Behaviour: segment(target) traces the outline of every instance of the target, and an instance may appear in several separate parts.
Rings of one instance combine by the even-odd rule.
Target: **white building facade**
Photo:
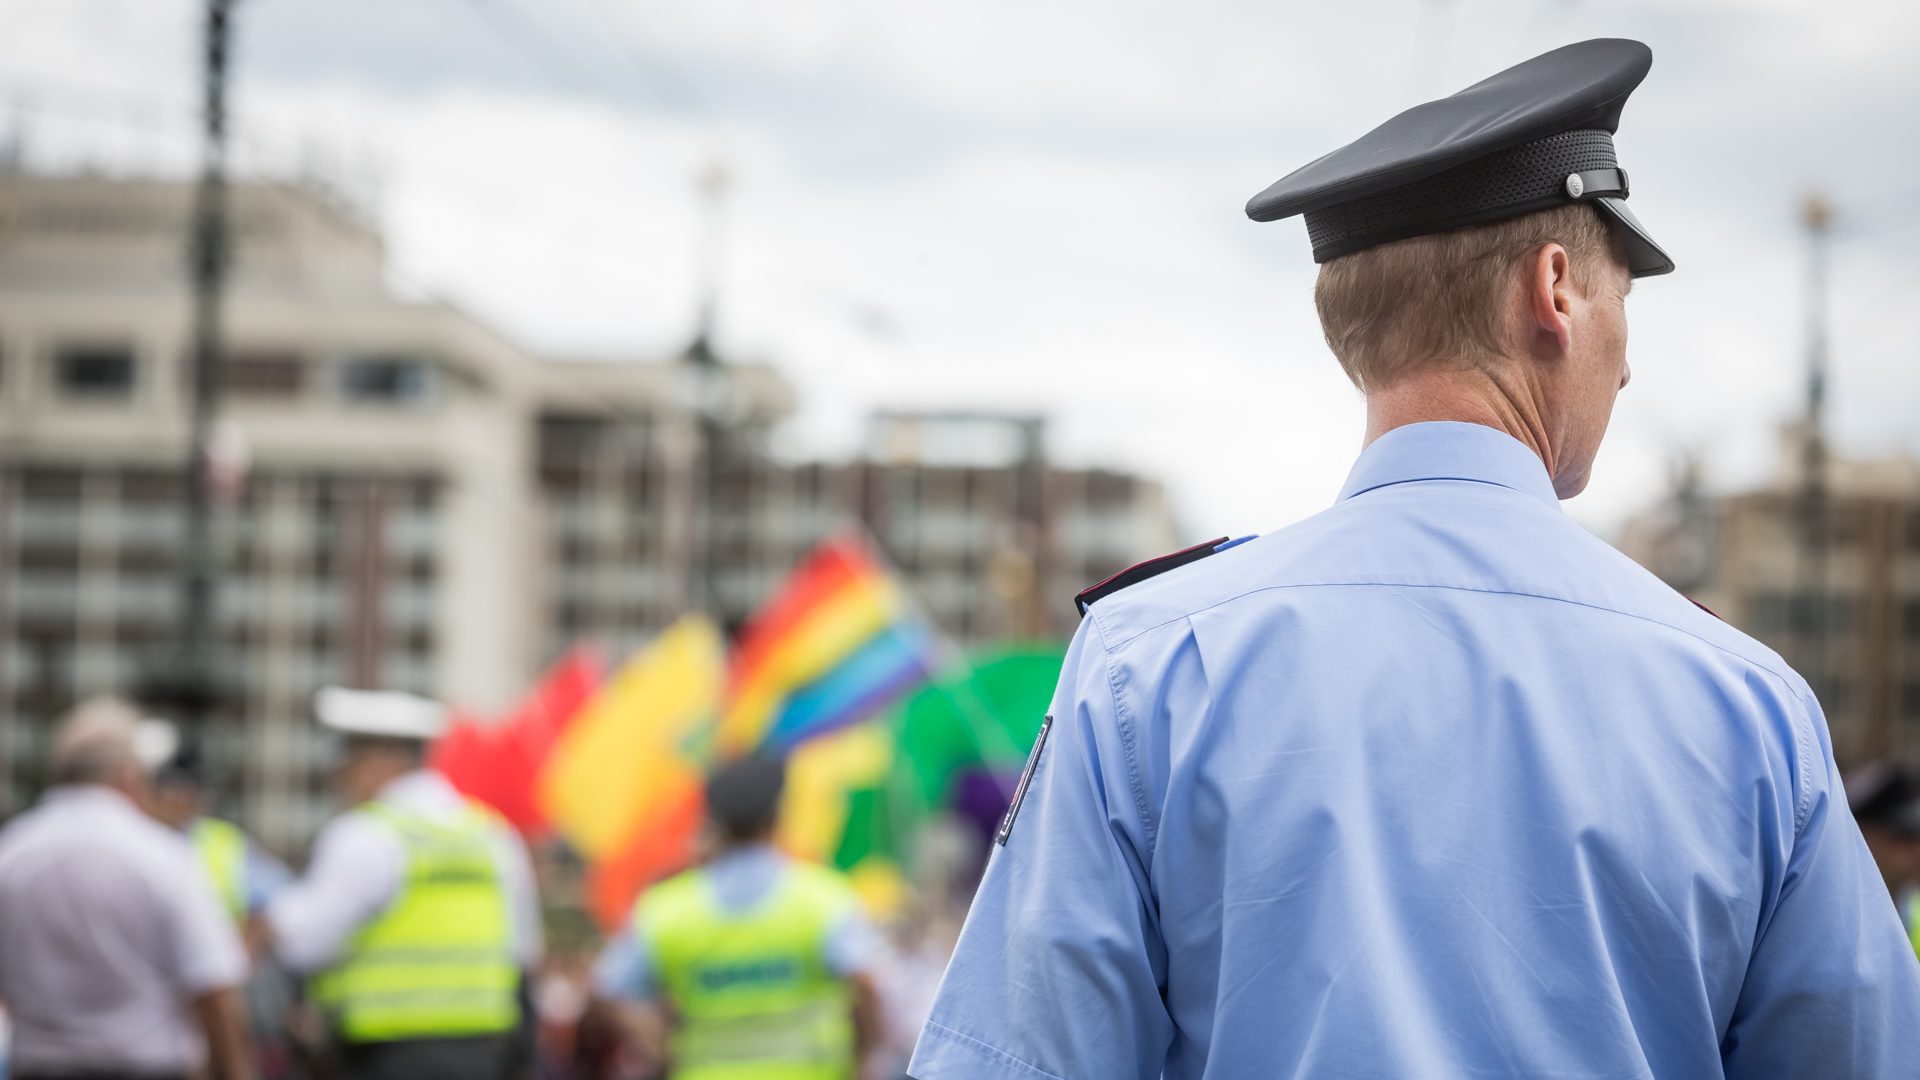
[[[899,454],[837,464],[778,462],[768,452],[769,434],[794,407],[792,389],[765,365],[724,365],[722,425],[703,425],[693,406],[715,392],[688,362],[572,363],[535,359],[452,306],[400,296],[389,283],[378,231],[320,196],[288,185],[246,184],[231,189],[235,247],[224,318],[223,428],[249,461],[244,483],[217,510],[219,640],[227,691],[210,724],[204,750],[222,809],[283,850],[303,844],[327,812],[322,745],[308,715],[313,690],[330,683],[415,690],[483,711],[505,709],[544,665],[577,640],[595,639],[617,656],[695,606],[737,625],[817,539],[839,528],[866,527],[924,589],[937,619],[961,641],[1070,632],[1072,587],[1177,544],[1158,486],[1122,474],[1056,469],[1029,453],[1020,462],[955,464]],[[184,183],[0,174],[0,814],[20,807],[36,788],[50,722],[77,698],[99,693],[137,694],[176,645],[184,527],[180,474],[188,435],[190,314],[185,257],[192,188]]]

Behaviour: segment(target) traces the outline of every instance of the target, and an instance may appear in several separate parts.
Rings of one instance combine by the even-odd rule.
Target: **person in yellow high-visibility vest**
[[[288,1076],[292,1067],[291,1037],[286,1025],[294,991],[289,975],[258,953],[262,914],[269,897],[292,879],[286,867],[236,824],[208,814],[209,801],[199,746],[182,739],[178,727],[165,719],[142,719],[135,733],[137,753],[150,774],[145,810],[156,820],[186,839],[194,861],[230,920],[242,931],[254,961],[243,993],[257,1071],[267,1080]]]
[[[778,758],[754,754],[720,768],[707,783],[707,814],[715,850],[705,864],[657,885],[642,897],[625,932],[609,943],[595,967],[596,990],[602,998],[620,1004],[630,1033],[651,1053],[666,1060],[672,1080],[853,1080],[878,1033],[879,1009],[869,969],[880,944],[846,879],[826,868],[786,858],[772,848],[784,770]]]
[[[152,817],[183,835],[190,844],[196,860],[229,915],[241,926],[260,913],[273,891],[291,879],[285,867],[233,823],[210,815],[198,748],[182,741],[176,726],[166,720],[147,719],[141,722],[136,734],[139,755],[151,774],[147,809]]]
[[[319,721],[345,737],[335,779],[350,808],[318,835],[305,877],[276,896],[266,913],[274,951],[289,968],[309,975],[309,995],[325,1017],[343,1074],[351,1080],[496,1080],[526,1071],[526,978],[540,958],[539,913],[529,861],[520,840],[500,817],[463,797],[442,776],[423,767],[424,747],[444,726],[444,707],[411,694],[328,689],[315,700]]]
[[[1896,904],[1916,953],[1920,956],[1920,785],[1903,769],[1889,761],[1874,761],[1850,770],[1844,778],[1849,807]]]

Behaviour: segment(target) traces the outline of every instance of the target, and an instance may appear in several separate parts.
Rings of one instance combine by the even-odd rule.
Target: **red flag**
[[[430,763],[463,793],[494,808],[528,837],[543,835],[548,824],[535,799],[537,777],[559,735],[599,686],[604,670],[597,652],[583,647],[572,650],[549,670],[503,723],[484,723],[467,714],[456,714],[454,724],[434,746]]]

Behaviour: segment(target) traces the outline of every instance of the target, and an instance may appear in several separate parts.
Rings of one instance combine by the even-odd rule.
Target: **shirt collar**
[[[731,865],[751,865],[780,860],[784,857],[771,843],[757,842],[731,847],[715,856],[711,861],[710,866],[725,863]]]
[[[1448,421],[1408,424],[1385,433],[1362,452],[1339,496],[1340,502],[1379,487],[1421,480],[1458,480],[1491,484],[1523,492],[1557,508],[1559,500],[1542,460],[1527,446],[1506,433],[1478,424]]]
[[[43,803],[72,805],[83,804],[105,805],[137,811],[138,809],[129,798],[120,791],[102,784],[78,783],[58,785],[47,789],[41,797]]]
[[[424,809],[459,805],[462,797],[440,773],[431,769],[422,768],[403,774],[382,787],[375,797],[379,801],[416,809]]]

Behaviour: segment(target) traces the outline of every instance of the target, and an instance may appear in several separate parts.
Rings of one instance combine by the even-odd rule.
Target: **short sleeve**
[[[1150,1079],[1160,1075],[1172,1028],[1161,996],[1166,962],[1150,898],[1144,801],[1136,769],[1135,737],[1115,699],[1110,661],[1092,619],[1084,622],[1069,651],[1047,726],[1029,767],[1030,779],[987,869],[908,1071],[916,1080],[1033,1080],[1046,1077]]]
[[[278,958],[294,972],[317,971],[335,960],[355,930],[379,913],[399,892],[404,874],[405,851],[387,829],[373,824],[361,813],[347,813],[327,825],[316,840],[305,876],[277,892],[266,911]]]
[[[195,996],[223,988],[236,987],[245,982],[248,972],[247,955],[233,922],[208,881],[182,845],[172,884],[162,891],[169,940],[174,954],[177,985],[185,996]]]
[[[293,881],[293,876],[285,864],[250,839],[247,845],[246,865],[247,909],[250,914],[263,911],[275,895]]]
[[[1865,1080],[1920,1076],[1912,1039],[1920,1019],[1920,962],[1901,927],[1895,907],[1840,793],[1843,789],[1826,744],[1824,724],[1815,705],[1810,705],[1820,761],[1815,763],[1809,811],[1795,843],[1777,903],[1756,944],[1721,1054],[1729,1080],[1793,1076],[1846,1076]]]
[[[649,1000],[656,994],[650,958],[636,915],[634,920],[628,924],[604,946],[594,965],[592,976],[596,995],[609,1000]]]
[[[855,896],[849,895],[845,908],[832,923],[825,944],[825,961],[829,970],[844,978],[868,971],[873,967],[881,947],[881,937]]]

